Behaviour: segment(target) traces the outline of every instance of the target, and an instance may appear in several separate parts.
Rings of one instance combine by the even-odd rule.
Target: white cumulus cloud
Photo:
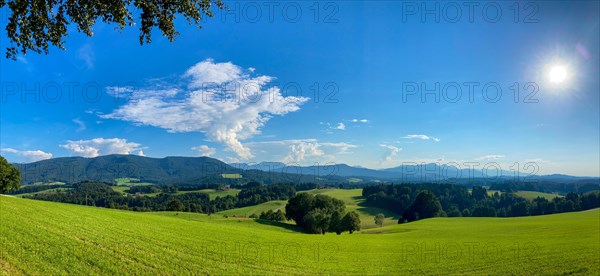
[[[106,119],[117,119],[131,122],[141,125],[147,125],[162,128],[170,132],[200,132],[205,134],[208,139],[222,143],[240,158],[246,160],[253,157],[253,152],[241,142],[260,133],[260,129],[274,116],[282,115],[299,110],[301,105],[309,99],[305,97],[283,96],[278,87],[266,87],[274,79],[269,76],[252,76],[253,70],[244,70],[240,67],[230,62],[222,63],[216,63],[210,58],[189,68],[182,77],[183,87],[161,87],[154,89],[143,88],[139,89],[128,87],[122,91],[132,96],[128,102],[109,114],[99,116]],[[113,92],[119,88],[110,87]],[[135,93],[141,90],[145,93]]]
[[[395,156],[403,149],[395,146],[384,144],[380,144],[380,146],[387,149],[385,153],[382,158],[382,163],[385,162],[393,161]]]
[[[369,121],[366,119],[353,119],[349,121],[352,121],[350,122],[357,123],[366,123]]]
[[[285,140],[256,142],[248,143],[248,146],[260,155],[261,160],[270,160],[283,162],[289,164],[295,164],[312,165],[316,163],[323,164],[330,162],[334,162],[338,160],[340,155],[350,153],[349,150],[357,147],[356,145],[344,142],[322,142],[316,139],[294,139],[292,140]]]
[[[216,149],[214,148],[212,148],[206,145],[200,145],[202,146],[192,147],[192,150],[198,151],[199,155],[200,156],[204,156],[209,157],[215,154],[216,153]]]
[[[39,150],[32,150],[34,151],[28,150],[18,150],[11,148],[0,149],[1,152],[5,152],[14,154],[25,158],[27,162],[34,162],[49,159],[50,159],[54,156],[50,153],[47,153],[43,151]]]
[[[64,144],[59,146],[68,150],[75,155],[86,157],[96,157],[101,155],[118,154],[130,154],[135,151],[138,151],[138,155],[143,156],[144,152],[140,149],[141,145],[133,142],[128,142],[126,139],[114,138],[107,139],[103,138],[97,138],[89,140],[69,141]]]

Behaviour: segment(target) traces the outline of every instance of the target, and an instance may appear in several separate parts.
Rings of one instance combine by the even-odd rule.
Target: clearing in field
[[[562,197],[561,195],[555,194],[547,193],[532,191],[518,191],[514,194],[520,197],[524,198],[528,200],[532,200],[538,197],[541,197],[546,199],[550,201],[551,200],[557,197]]]
[[[238,173],[234,174],[221,174],[221,177],[225,179],[240,179],[244,177],[240,174],[236,174]]]
[[[209,189],[203,189],[201,190],[183,191],[179,191],[175,194],[196,193],[201,193],[208,194],[211,201],[218,197],[224,197],[228,195],[236,197],[235,196],[241,191],[238,189],[221,190]]]
[[[147,182],[140,182],[140,179],[134,178],[119,178],[115,179],[116,186],[126,186],[145,185],[155,185],[155,184]]]
[[[258,216],[261,212],[265,212],[269,210],[275,211],[280,209],[285,212],[285,206],[288,202],[285,200],[273,200],[256,205],[233,209],[221,211],[216,214],[227,215],[244,216],[248,217],[254,214]]]

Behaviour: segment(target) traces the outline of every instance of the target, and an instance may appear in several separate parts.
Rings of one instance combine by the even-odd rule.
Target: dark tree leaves
[[[152,30],[156,27],[172,42],[178,34],[174,25],[174,21],[177,15],[183,15],[189,23],[196,25],[201,28],[200,22],[204,16],[213,17],[213,9],[223,9],[226,5],[220,0],[183,0],[179,1],[167,0],[161,1],[151,0],[147,1],[135,0],[92,0],[88,1],[70,0],[0,0],[0,9],[7,5],[10,12],[6,29],[11,45],[7,48],[6,57],[15,60],[18,53],[25,54],[29,51],[47,54],[50,44],[64,50],[64,37],[68,36],[67,28],[70,23],[77,25],[77,30],[89,36],[93,36],[93,27],[96,22],[101,21],[108,24],[115,23],[120,30],[137,24],[134,14],[139,14],[140,29],[139,44],[150,43]]]
[[[19,170],[9,163],[4,157],[0,156],[0,193],[5,193],[9,191],[19,189],[20,185],[20,174]]]

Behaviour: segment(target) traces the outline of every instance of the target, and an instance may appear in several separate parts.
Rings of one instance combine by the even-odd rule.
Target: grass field
[[[63,182],[37,182],[33,184],[31,184],[32,186],[47,185],[65,185],[65,183]]]
[[[126,186],[145,185],[154,185],[153,183],[145,182],[140,182],[140,180],[136,178],[116,178],[115,181],[117,186]]]
[[[520,197],[524,198],[528,200],[532,200],[538,197],[546,198],[547,200],[551,200],[557,197],[563,197],[561,196],[562,195],[539,192],[531,191],[518,191],[514,194]]]
[[[56,188],[52,189],[44,190],[40,191],[31,193],[26,193],[14,195],[17,197],[31,196],[32,195],[42,193],[56,192],[61,191],[67,191],[72,189],[70,188]]]
[[[179,191],[175,194],[198,193],[204,193],[209,195],[210,200],[214,200],[217,197],[223,197],[229,195],[233,196],[237,196],[240,190],[235,189],[225,190],[204,189],[202,190],[183,191]],[[118,186],[111,186],[112,189],[123,194],[127,194],[124,192],[129,189],[131,185],[127,186],[120,185]],[[151,193],[147,194],[144,194],[144,196],[153,197],[157,196],[160,193]],[[148,185],[146,184],[137,184],[140,185]]]
[[[9,275],[30,274],[46,275],[65,274],[308,274],[383,274],[387,275],[410,274],[582,274],[589,275],[599,271],[600,210],[521,218],[443,218],[429,219],[407,224],[385,226],[351,234],[308,235],[296,232],[292,229],[259,223],[249,219],[226,219],[220,216],[185,213],[141,213],[40,201],[0,196],[0,242],[3,250],[0,260],[0,271]]]
[[[244,177],[240,174],[221,174],[221,177],[227,179],[240,179]]]
[[[252,206],[245,207],[227,210],[219,212],[216,214],[227,215],[239,215],[248,217],[253,214],[260,215],[261,212],[271,210],[275,210],[282,209],[282,211],[285,211],[285,205],[287,204],[287,200],[275,200],[269,201],[264,203]]]
[[[228,195],[235,196],[239,193],[240,190],[236,189],[224,190],[206,189],[202,189],[204,190],[184,191],[178,191],[177,194],[192,193],[203,193],[208,194],[210,199],[213,200],[217,197],[224,197]]]

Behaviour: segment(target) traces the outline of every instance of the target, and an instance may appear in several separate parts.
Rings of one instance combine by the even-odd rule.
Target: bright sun
[[[564,82],[567,76],[567,72],[564,66],[556,65],[550,69],[549,76],[549,80],[553,83],[560,83]]]

